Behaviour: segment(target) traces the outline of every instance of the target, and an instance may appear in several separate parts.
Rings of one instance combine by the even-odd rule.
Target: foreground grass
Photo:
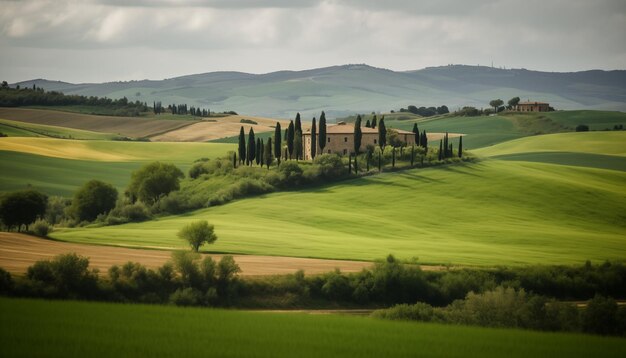
[[[365,260],[379,259],[390,252],[402,259],[418,258],[421,263],[443,264],[448,263],[465,265],[578,264],[587,260],[623,260],[626,255],[626,205],[626,172],[537,163],[489,160],[481,163],[392,173],[352,180],[336,185],[297,192],[285,192],[237,201],[226,205],[143,223],[96,228],[82,228],[58,230],[51,235],[56,239],[78,242],[130,246],[171,248],[184,246],[176,234],[181,227],[194,220],[205,219],[214,224],[219,240],[206,249],[217,252]]]
[[[56,356],[71,357],[137,357],[141,356],[178,357],[214,356],[221,357],[387,357],[395,356],[452,357],[588,357],[592,356],[621,357],[626,350],[626,340],[573,334],[544,333],[505,329],[494,329],[401,322],[391,322],[357,317],[267,313],[156,306],[9,299],[0,297],[0,356],[12,357]]]

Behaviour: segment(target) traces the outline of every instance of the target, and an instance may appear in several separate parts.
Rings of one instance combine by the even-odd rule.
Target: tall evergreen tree
[[[419,146],[420,144],[420,133],[418,128],[417,123],[414,123],[414,125],[412,131],[414,133],[414,137],[415,145]]]
[[[260,138],[257,138],[256,140],[255,161],[257,165],[261,164],[261,163],[262,157],[261,159],[262,153],[262,146],[261,148],[262,143]]]
[[[365,127],[368,128],[372,127],[371,126],[371,123],[369,119],[366,121]]]
[[[448,138],[448,132],[446,132],[443,141],[444,154],[444,158],[445,158],[449,157],[448,152],[449,147]]]
[[[320,154],[324,154],[324,149],[326,145],[326,139],[327,141],[326,134],[326,119],[324,111],[321,112],[319,123],[319,132],[318,139],[320,150]]]
[[[425,153],[429,152],[428,151],[428,139],[426,131],[424,129],[423,134],[420,143],[421,146],[425,149]]]
[[[379,145],[382,151],[383,150],[386,144],[386,136],[387,132],[386,127],[384,121],[384,115],[380,120],[378,124],[379,144]]]
[[[274,139],[274,155],[277,159],[277,160],[280,165],[281,152],[282,152],[281,148],[282,144],[281,134],[282,136],[281,126],[279,122],[278,121],[275,128]]]
[[[317,149],[317,138],[316,119],[314,116],[312,120],[311,133],[311,157],[312,161],[315,158]]]
[[[355,156],[359,154],[362,140],[362,136],[361,123],[362,120],[360,115],[358,115],[354,125],[354,150]]]
[[[253,128],[251,126],[248,136],[247,155],[246,159],[246,163],[247,165],[251,165],[254,161],[256,156],[256,142]]]
[[[288,153],[289,159],[291,159],[294,153],[294,145],[295,129],[294,122],[290,120],[290,123],[287,129],[286,137]]]
[[[276,148],[273,148],[272,143],[272,137],[268,138],[268,142],[266,143],[265,148],[264,159],[268,169],[268,171],[272,162],[272,151]]]
[[[293,155],[296,159],[297,160],[302,157],[302,135],[300,131],[295,131],[294,135],[293,148],[294,152]]]
[[[237,168],[237,153],[235,152],[233,156],[233,167],[234,169]]]
[[[461,158],[462,156],[463,147],[462,140],[463,137],[461,136],[459,139],[459,140],[458,157]]]
[[[377,124],[377,118],[375,114],[372,119],[371,126],[371,128],[376,128]]]
[[[246,141],[245,137],[244,128],[245,127],[241,126],[239,137],[238,151],[239,157],[239,161],[243,163],[246,159],[247,152],[246,149]]]
[[[451,142],[449,145],[449,156],[447,157],[452,157],[453,155],[453,145]]]
[[[296,159],[302,159],[303,150],[302,149],[302,135],[303,131],[302,130],[300,113],[298,112],[296,116],[294,126],[295,126],[294,131],[294,141],[296,138],[296,133],[300,133],[299,138],[300,147],[296,147],[295,149],[296,155]]]

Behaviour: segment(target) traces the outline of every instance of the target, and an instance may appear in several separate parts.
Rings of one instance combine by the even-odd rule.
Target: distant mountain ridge
[[[37,86],[70,94],[105,96],[112,98],[126,97],[131,100],[138,100],[147,102],[160,101],[164,104],[181,103],[208,108],[214,111],[234,110],[243,114],[290,118],[298,111],[306,118],[318,115],[323,110],[331,117],[396,109],[413,104],[417,106],[439,106],[444,104],[453,109],[465,106],[487,107],[491,99],[500,98],[505,101],[517,95],[521,98],[548,102],[557,109],[594,109],[626,111],[626,70],[603,71],[597,70],[563,73],[534,71],[523,69],[502,69],[482,66],[452,65],[428,68],[412,71],[395,71],[359,64],[336,66],[298,71],[280,71],[263,74],[254,74],[230,71],[211,72],[158,80],[76,84],[41,79],[18,82],[22,86]]]

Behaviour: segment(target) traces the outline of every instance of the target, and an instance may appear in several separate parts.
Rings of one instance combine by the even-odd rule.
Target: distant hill
[[[605,71],[597,70],[568,73],[541,72],[522,69],[502,69],[480,66],[454,65],[428,68],[415,71],[399,72],[363,65],[344,65],[301,71],[282,71],[263,74],[252,74],[237,72],[215,72],[185,76],[156,81],[149,80],[92,84],[77,84],[39,79],[16,83],[22,86],[32,86],[33,83],[48,90],[58,90],[68,94],[76,94],[102,96],[117,98],[125,96],[129,99],[149,102],[161,101],[165,104],[182,103],[209,108],[214,111],[234,110],[241,114],[291,118],[299,111],[306,118],[318,115],[324,109],[329,117],[340,117],[356,112],[387,111],[413,104],[418,106],[437,106],[445,104],[452,110],[465,105],[487,107],[491,99],[500,98],[506,101],[512,97],[549,102],[556,109],[594,109],[626,111],[626,70]]]

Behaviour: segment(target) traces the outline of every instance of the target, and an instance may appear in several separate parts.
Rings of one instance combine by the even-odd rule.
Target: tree
[[[489,102],[490,106],[494,108],[494,113],[498,113],[498,107],[500,107],[504,102],[500,99],[496,99]]]
[[[240,162],[244,162],[246,158],[246,152],[247,154],[246,148],[245,135],[243,126],[241,126],[239,136],[238,153]]]
[[[294,150],[296,154],[296,159],[302,159],[303,150],[302,149],[302,130],[300,113],[298,112],[295,119],[294,126],[294,143],[298,138],[297,139],[298,135],[297,133],[301,133],[299,135],[299,146],[293,145],[295,146]]]
[[[383,150],[386,144],[386,140],[387,132],[384,121],[384,115],[380,120],[378,124],[379,142],[380,149]]]
[[[425,149],[425,153],[429,152],[428,151],[428,138],[425,130],[424,130],[420,141],[420,145]]]
[[[162,196],[179,189],[180,185],[179,180],[185,176],[175,165],[166,163],[156,162],[147,164],[138,170],[132,173],[131,177],[131,181],[126,191],[126,194],[132,202],[139,200],[147,204],[152,205]]]
[[[520,102],[520,98],[518,97],[513,97],[515,98],[511,98],[508,102],[509,109],[515,109],[519,103]]]
[[[420,133],[418,128],[417,123],[414,123],[414,125],[412,131],[414,133],[414,137],[415,145],[419,146],[420,144]]]
[[[294,147],[295,129],[294,122],[292,121],[291,120],[287,130],[286,141],[287,139],[287,147],[289,155],[289,159],[291,159],[294,153]]]
[[[198,252],[200,246],[206,243],[210,244],[216,241],[217,237],[214,231],[214,225],[209,224],[206,220],[202,220],[193,222],[183,227],[178,233],[178,237],[187,241],[191,247],[194,252]]]
[[[440,140],[440,143],[438,155],[438,159],[440,162],[443,158],[443,152],[442,154],[443,148],[443,140]]]
[[[262,141],[260,138],[257,138],[256,147],[256,152],[255,150],[256,156],[255,160],[257,165],[263,164],[262,163],[262,156],[263,152]]]
[[[372,119],[371,126],[371,128],[376,128],[377,124],[377,118],[375,114]]]
[[[35,190],[29,189],[30,190],[17,191],[5,194],[1,199],[0,204],[0,219],[5,226],[10,230],[16,228],[21,231],[22,226],[32,224],[38,217],[42,217],[45,213],[48,199],[46,195]]]
[[[418,114],[418,108],[414,105],[409,105],[407,108],[408,112],[415,114]]]
[[[294,136],[294,153],[293,153],[296,159],[297,160],[302,157],[302,135],[300,131],[298,130],[299,131],[295,131]]]
[[[311,159],[312,161],[315,157],[317,153],[316,152],[317,147],[316,128],[316,120],[314,116],[312,120],[311,133]]]
[[[323,154],[326,143],[326,120],[325,113],[322,111],[319,122],[319,134],[318,139],[320,150],[320,154]]]
[[[365,127],[368,128],[372,127],[371,126],[371,123],[369,119],[366,121]]]
[[[254,131],[252,127],[251,126],[248,136],[248,140],[246,162],[247,165],[251,165],[255,159],[256,155],[256,143]]]
[[[448,136],[448,132],[446,132],[443,140],[443,144],[444,152],[443,156],[444,158],[448,158],[450,156],[448,152],[449,144]]]
[[[93,221],[99,214],[106,214],[115,207],[118,196],[118,191],[110,184],[97,180],[91,180],[84,184],[75,194],[72,200],[72,204],[70,210],[72,214],[79,222],[84,220]]]
[[[268,169],[269,169],[272,162],[272,152],[274,149],[272,145],[272,138],[270,137],[267,142],[265,146],[265,150],[264,157],[265,163],[263,164],[266,164]]]
[[[360,151],[361,141],[362,143],[362,137],[361,122],[362,120],[360,115],[358,115],[354,126],[354,148],[355,158],[356,160],[356,155],[358,155]]]
[[[459,139],[459,140],[458,157],[461,158],[462,156],[463,147],[462,138],[463,138],[462,135]]]
[[[442,106],[437,108],[437,114],[445,114],[449,113],[449,110],[447,106],[446,105],[442,105]]]
[[[576,126],[575,131],[578,132],[584,132],[589,131],[589,126],[584,124],[580,124]]]
[[[282,152],[281,126],[279,122],[278,121],[275,128],[274,139],[274,155],[276,158],[279,164],[280,164],[280,160]]]

